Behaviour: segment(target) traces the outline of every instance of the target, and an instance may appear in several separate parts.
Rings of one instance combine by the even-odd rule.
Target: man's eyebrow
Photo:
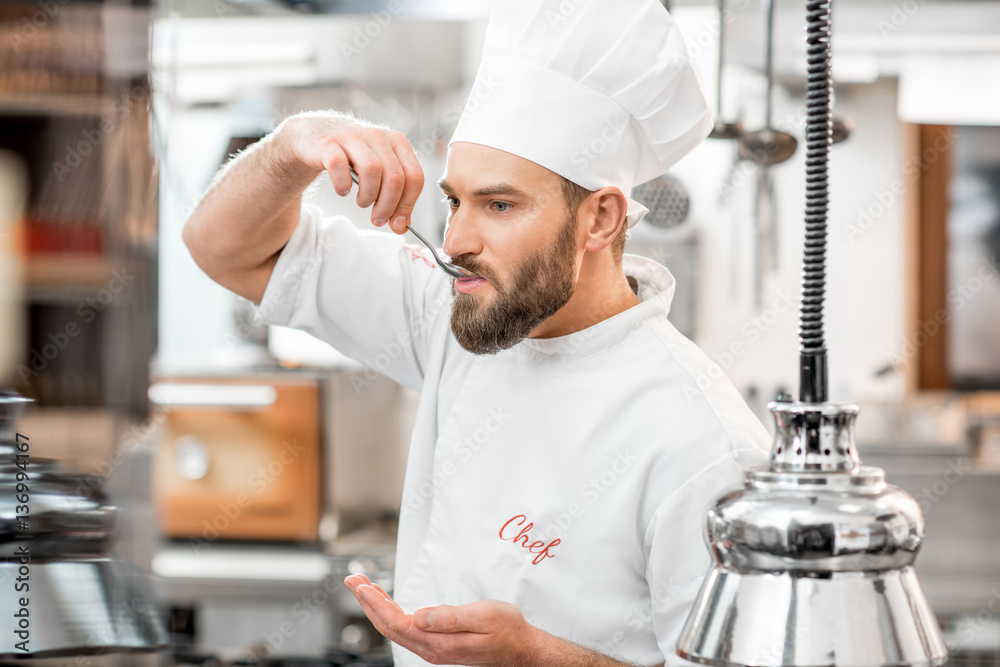
[[[510,184],[504,183],[500,183],[478,189],[472,192],[472,196],[481,197],[500,195],[503,196],[529,197],[528,193]],[[438,182],[439,187],[444,191],[450,193],[455,192],[443,177]]]

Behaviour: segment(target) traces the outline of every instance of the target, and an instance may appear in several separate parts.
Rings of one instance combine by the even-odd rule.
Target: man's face
[[[578,268],[578,247],[576,216],[568,212],[559,176],[537,164],[505,152],[472,143],[456,142],[451,146],[442,185],[450,211],[444,249],[454,263],[482,277],[455,280],[451,325],[456,338],[465,349],[477,354],[492,354],[513,346],[566,304],[574,292]]]

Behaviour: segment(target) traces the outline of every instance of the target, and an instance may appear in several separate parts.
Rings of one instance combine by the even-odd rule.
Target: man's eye
[[[500,201],[496,201],[492,203],[492,205],[496,211],[501,213],[505,212],[510,209],[510,204],[506,202]]]
[[[459,203],[456,197],[449,196],[446,195],[441,201],[445,203],[448,207],[454,209],[458,207]]]

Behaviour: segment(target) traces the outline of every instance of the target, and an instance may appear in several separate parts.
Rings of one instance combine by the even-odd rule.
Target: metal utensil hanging
[[[718,6],[719,24],[717,73],[716,84],[716,111],[714,127],[707,138],[722,139],[735,139],[740,137],[742,133],[742,122],[722,122],[722,99],[724,56],[725,28],[725,0],[718,0]]]
[[[755,243],[754,264],[756,268],[754,279],[754,305],[758,308],[762,307],[763,278],[765,271],[765,267],[775,268],[777,264],[777,235],[774,228],[776,218],[773,209],[774,201],[771,178],[768,167],[764,165],[758,165],[755,197],[755,218],[754,223]]]
[[[754,304],[759,307],[762,302],[763,274],[766,268],[777,268],[778,224],[772,204],[773,199],[769,167],[788,160],[796,151],[798,142],[791,134],[772,128],[772,114],[774,5],[772,0],[761,0],[766,23],[766,42],[765,65],[767,81],[765,107],[765,123],[762,129],[741,135],[739,143],[739,155],[759,165],[757,172],[757,191],[755,221],[755,233],[758,244],[755,254]]]
[[[770,166],[786,161],[794,154],[797,147],[797,140],[788,133],[775,129],[771,126],[772,120],[773,56],[774,7],[772,0],[762,0],[766,23],[766,71],[767,83],[765,107],[765,124],[762,129],[741,135],[739,146],[741,156],[756,163]]]

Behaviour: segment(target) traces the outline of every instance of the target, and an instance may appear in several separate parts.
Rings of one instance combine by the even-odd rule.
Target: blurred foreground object
[[[9,393],[0,396],[0,587],[0,615],[23,628],[24,636],[9,631],[0,642],[0,661],[17,658],[53,658],[77,655],[102,655],[155,651],[163,647],[167,640],[159,621],[155,603],[141,574],[124,572],[126,566],[110,556],[116,510],[101,491],[100,477],[63,474],[54,461],[30,457],[30,434],[17,434],[17,421],[28,399]]]
[[[5,325],[4,335],[0,340],[0,375],[4,374],[6,369],[13,368],[22,353],[24,319],[21,304],[21,291],[20,274],[22,269],[17,241],[28,192],[28,182],[27,171],[23,161],[16,153],[0,149],[0,319]]]

